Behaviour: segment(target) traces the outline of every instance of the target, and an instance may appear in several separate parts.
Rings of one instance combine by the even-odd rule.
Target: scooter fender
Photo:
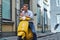
[[[28,25],[29,25],[28,21],[21,21],[18,26],[17,32],[17,36],[21,36],[21,35],[25,36],[25,33],[28,34]]]

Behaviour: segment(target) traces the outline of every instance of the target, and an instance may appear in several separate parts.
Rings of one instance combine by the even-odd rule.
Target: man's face
[[[24,6],[23,7],[24,11],[27,11],[28,9],[28,7]]]

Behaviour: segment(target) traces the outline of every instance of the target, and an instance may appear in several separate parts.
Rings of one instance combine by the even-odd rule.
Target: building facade
[[[55,32],[60,32],[60,29],[59,31],[60,27],[57,28],[57,30],[54,30],[54,26],[55,28],[56,24],[60,24],[60,0],[51,0],[50,3],[50,9],[51,21],[50,20],[51,24],[51,32],[57,31]]]
[[[42,32],[43,31],[44,32],[50,30],[50,18],[49,20],[50,14],[49,16],[50,12],[49,14],[50,9],[49,11],[50,5],[48,0],[28,0],[30,1],[26,0],[27,1],[23,0],[0,0],[0,4],[2,7],[1,8],[1,12],[2,16],[1,14],[2,18],[2,27],[1,25],[0,29],[2,33],[2,37],[5,36],[11,36],[16,35],[17,29],[17,27],[19,23],[19,19],[20,9],[23,5],[24,4],[26,3],[29,4],[29,8],[34,14],[34,22],[35,28],[37,32]]]
[[[38,0],[38,4],[40,7],[39,6],[40,11],[41,12],[36,16],[41,18],[40,19],[40,23],[39,21],[39,18],[38,19],[39,24],[41,25],[37,26],[39,30],[38,31],[46,32],[51,30],[50,27],[50,0]],[[41,15],[39,16],[38,16],[39,14]],[[37,11],[37,13],[38,13],[38,12]]]
[[[34,14],[38,13],[37,12],[36,7],[37,9],[36,1],[38,0],[32,0],[28,1],[28,0],[27,1],[23,0],[0,0],[0,12],[1,10],[0,14],[1,16],[0,17],[2,16],[2,20],[0,22],[3,22],[1,24],[3,25],[1,26],[0,27],[0,32],[1,30],[0,34],[1,32],[1,37],[12,36],[16,35],[17,31],[17,27],[19,23],[19,19],[20,9],[22,6],[22,5],[26,3],[29,4],[29,9],[33,11]],[[34,17],[34,20],[35,26],[36,26],[36,19]],[[37,31],[37,27],[34,27],[36,28]],[[37,16],[33,16],[35,17]],[[1,15],[1,14],[2,14],[3,15]]]
[[[0,26],[1,27],[0,31],[2,31],[0,33],[2,33],[1,36],[4,37],[9,36],[16,35],[16,30],[15,23],[16,25],[15,14],[15,0],[0,0],[1,12],[0,12],[2,15],[1,14],[2,18],[2,24],[1,22],[2,26]]]
[[[44,16],[44,22],[45,30],[47,31],[51,31],[50,20],[50,0],[43,0],[43,4]]]

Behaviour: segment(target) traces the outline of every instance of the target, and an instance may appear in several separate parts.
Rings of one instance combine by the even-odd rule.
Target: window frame
[[[42,16],[38,16],[42,14],[40,14],[41,12],[41,10],[38,6],[37,9],[37,13],[38,11],[37,16],[37,25],[41,25],[41,20],[39,20],[39,18],[42,19],[40,17]]]
[[[59,19],[60,14],[56,14],[57,23],[60,23],[59,21],[60,17]]]
[[[60,7],[59,3],[58,5],[58,0],[56,0],[56,5]]]
[[[44,25],[47,24],[48,24],[47,12],[47,11],[44,7]],[[45,14],[45,12],[46,12],[46,13]]]
[[[11,21],[12,21],[12,0],[10,0],[10,19],[2,18],[2,20]],[[2,0],[1,0],[2,4],[3,4]]]

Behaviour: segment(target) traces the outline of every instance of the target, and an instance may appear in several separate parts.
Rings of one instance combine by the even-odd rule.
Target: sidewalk
[[[49,33],[39,33],[37,34],[37,38],[39,38],[52,35],[56,33],[47,32]]]
[[[37,38],[45,37],[46,36],[53,35],[53,33],[37,33]],[[17,40],[17,36],[13,36],[11,37],[1,38],[0,40]]]
[[[17,36],[13,36],[11,37],[1,38],[0,40],[17,40]]]

